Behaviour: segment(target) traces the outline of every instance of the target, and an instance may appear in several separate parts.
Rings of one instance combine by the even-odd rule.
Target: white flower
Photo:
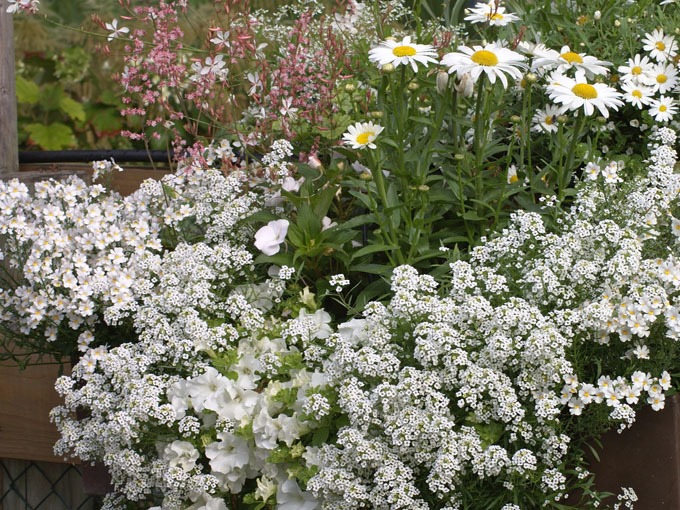
[[[106,23],[105,26],[107,30],[111,31],[107,39],[110,43],[114,38],[120,37],[124,34],[129,33],[129,28],[125,27],[118,28],[118,20],[114,19],[111,23]]]
[[[620,95],[615,89],[601,83],[587,84],[584,79],[579,80],[575,80],[565,76],[552,77],[555,81],[547,86],[547,88],[550,98],[555,102],[563,104],[568,110],[576,110],[582,107],[584,111],[585,115],[592,115],[596,107],[605,118],[609,118],[609,113],[608,108],[618,109],[624,103],[619,99]]]
[[[638,82],[647,74],[652,70],[653,65],[647,56],[641,56],[637,53],[632,59],[628,59],[627,65],[618,66],[618,72],[622,74],[621,79],[625,82]]]
[[[517,170],[516,166],[513,164],[508,168],[507,175],[507,183],[510,184],[515,183],[518,181]]]
[[[411,64],[414,72],[418,71],[417,64],[418,62],[426,66],[429,62],[436,63],[437,54],[433,47],[429,45],[411,43],[411,38],[407,36],[400,42],[391,40],[383,41],[376,47],[369,51],[369,60],[376,63],[380,67],[389,63],[395,66]]]
[[[669,64],[661,63],[654,66],[652,70],[642,79],[644,83],[652,87],[653,91],[663,94],[673,90],[678,83],[677,72],[675,65],[671,63]]]
[[[664,33],[662,29],[656,29],[650,34],[646,34],[642,41],[644,45],[643,50],[650,52],[650,56],[660,62],[664,62],[671,59],[677,55],[678,44],[672,36],[664,36]]]
[[[441,61],[441,65],[449,67],[448,73],[456,72],[459,77],[468,72],[473,82],[477,81],[482,72],[486,74],[493,85],[498,77],[506,89],[508,85],[506,74],[518,80],[522,77],[521,68],[527,67],[523,64],[525,57],[515,52],[494,43],[483,46],[473,46],[472,48],[465,46],[458,47],[458,51],[446,54]]]
[[[610,62],[600,60],[595,57],[573,51],[567,46],[563,46],[559,52],[547,48],[536,53],[532,66],[533,69],[544,67],[550,69],[557,67],[557,74],[563,74],[572,69],[574,70],[576,78],[583,77],[591,79],[596,75],[608,74],[608,70],[606,66],[611,66]]]
[[[163,448],[163,459],[172,467],[178,466],[187,472],[193,470],[200,455],[198,451],[190,442],[177,440]]]
[[[271,221],[258,230],[255,235],[255,246],[259,249],[266,255],[270,256],[279,252],[280,248],[280,244],[284,242],[289,225],[288,221],[284,219]]]
[[[213,471],[222,474],[229,474],[236,469],[244,468],[249,462],[250,456],[248,443],[243,439],[229,432],[224,432],[217,435],[218,441],[211,443],[205,447],[205,455],[210,459],[210,465]]]
[[[514,14],[505,12],[505,8],[501,6],[497,6],[495,2],[484,3],[484,1],[476,4],[474,8],[470,9],[470,14],[464,18],[465,21],[469,21],[473,23],[487,23],[488,21],[489,26],[503,26],[512,22],[518,21],[521,19]]]
[[[670,97],[662,96],[657,100],[652,100],[651,107],[649,112],[656,122],[666,122],[672,120],[674,115],[677,113],[677,106],[673,104],[673,99]]]
[[[279,485],[276,496],[277,504],[277,510],[315,510],[319,505],[319,503],[310,492],[303,492],[299,487],[295,479],[289,479]]]
[[[598,164],[593,162],[589,162],[584,169],[584,174],[587,180],[596,180],[600,173],[601,169]]]
[[[226,47],[230,47],[230,39],[229,41],[230,32],[228,31],[216,30],[214,37],[210,39],[210,42],[218,46]]]
[[[354,149],[361,149],[367,147],[374,150],[376,146],[373,142],[384,129],[382,126],[369,122],[364,123],[357,123],[348,127],[347,132],[343,134],[343,139],[345,144],[350,146]]]
[[[648,105],[653,101],[652,94],[652,90],[645,86],[637,84],[633,81],[624,82],[622,87],[624,92],[623,97],[624,100],[638,108],[641,109],[643,105]]]
[[[554,133],[558,131],[558,125],[557,127],[556,117],[562,113],[562,109],[558,106],[549,104],[542,110],[537,109],[532,120],[533,124],[532,131]]]

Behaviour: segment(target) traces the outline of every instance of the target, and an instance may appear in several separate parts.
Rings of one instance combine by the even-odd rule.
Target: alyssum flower
[[[553,76],[551,79],[552,83],[547,86],[548,93],[550,97],[554,102],[562,104],[566,108],[570,110],[576,110],[582,107],[584,111],[585,115],[592,115],[596,107],[604,117],[609,118],[609,108],[617,109],[624,104],[620,99],[620,94],[614,89],[602,83],[597,83],[589,84],[583,79],[574,79],[564,76]]]
[[[373,142],[384,129],[382,126],[369,122],[364,123],[357,123],[348,127],[348,131],[342,135],[345,144],[350,146],[354,149],[361,149],[367,147],[374,150],[376,146]]]
[[[440,64],[448,67],[448,73],[456,72],[460,77],[469,72],[470,77],[476,82],[481,74],[485,73],[493,85],[498,77],[506,89],[508,85],[506,74],[516,79],[522,79],[522,68],[526,67],[523,63],[525,57],[498,44],[491,43],[484,46],[475,46],[471,48],[466,46],[460,46],[457,51],[444,55]]]
[[[437,63],[437,54],[433,47],[429,45],[411,43],[411,37],[406,35],[401,42],[394,40],[389,40],[383,41],[376,47],[369,51],[369,60],[376,63],[381,67],[389,63],[395,66],[402,65],[411,65],[414,72],[417,72],[417,63],[421,63],[427,67],[428,62]]]

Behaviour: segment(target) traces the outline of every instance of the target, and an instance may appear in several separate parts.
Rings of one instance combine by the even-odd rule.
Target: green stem
[[[569,149],[565,166],[560,168],[558,196],[559,200],[563,201],[565,188],[568,183],[566,182],[566,177],[570,174],[575,154],[575,148],[580,138],[582,129],[585,123],[586,117],[584,113],[578,116],[575,130]]]

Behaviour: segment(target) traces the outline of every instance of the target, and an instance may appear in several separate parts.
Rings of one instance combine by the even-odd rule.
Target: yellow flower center
[[[635,90],[631,93],[634,97],[638,98],[642,98],[642,94],[639,90]]]
[[[492,52],[485,50],[481,50],[476,52],[470,57],[473,62],[480,65],[485,66],[493,66],[497,65],[499,61],[497,56]]]
[[[666,46],[665,45],[663,42],[660,41],[655,44],[656,49],[660,51],[664,51]]]
[[[584,99],[593,99],[598,97],[597,90],[592,86],[588,84],[577,84],[572,88],[572,92],[577,96]]]
[[[512,183],[514,183],[518,181],[518,176],[516,175],[511,175],[509,178],[509,182]]]
[[[667,76],[663,74],[659,74],[656,79],[657,83],[659,83],[661,84],[666,82],[667,80]]]
[[[665,105],[661,105],[659,108],[660,113],[661,112],[663,112],[667,111],[667,107]]]
[[[495,21],[499,21],[503,19],[503,15],[499,14],[500,13],[490,14],[490,12],[487,16],[490,18],[488,19]]]
[[[631,74],[636,75],[637,75],[641,74],[642,70],[643,69],[639,66],[636,66],[631,69]]]
[[[545,120],[545,124],[550,125],[554,124],[553,123],[553,116],[546,116]]]
[[[396,46],[392,51],[395,56],[399,57],[412,56],[416,54],[416,50],[413,47],[409,46]]]
[[[372,136],[374,136],[374,133],[370,132],[365,132],[367,133],[362,133],[358,135],[356,141],[360,144],[364,145],[368,143],[369,143],[371,135]]]
[[[581,56],[574,52],[570,51],[562,54],[560,56],[565,60],[571,64],[576,63],[583,63],[583,60]]]

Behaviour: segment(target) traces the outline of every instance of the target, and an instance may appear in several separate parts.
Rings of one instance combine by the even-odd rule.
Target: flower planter
[[[667,399],[665,409],[655,412],[648,405],[639,411],[637,420],[631,428],[618,435],[615,431],[606,434],[602,439],[602,449],[598,451],[600,461],[591,460],[591,469],[596,475],[596,488],[620,494],[620,487],[633,487],[639,499],[635,504],[635,510],[680,510],[680,395],[675,395]]]

